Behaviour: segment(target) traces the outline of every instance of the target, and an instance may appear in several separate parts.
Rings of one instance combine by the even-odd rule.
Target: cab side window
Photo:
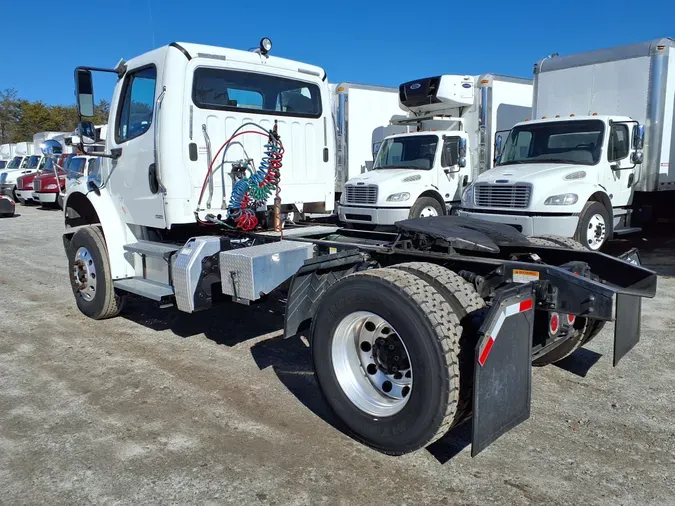
[[[153,116],[157,70],[152,66],[130,72],[125,78],[125,82],[119,104],[115,132],[115,139],[117,143],[122,143],[138,137],[148,131],[151,125]]]
[[[623,124],[612,124],[609,140],[608,151],[608,162],[617,161],[625,158],[629,155],[630,147],[629,130],[627,125]]]

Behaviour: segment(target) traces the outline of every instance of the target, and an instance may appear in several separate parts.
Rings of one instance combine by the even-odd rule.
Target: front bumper
[[[33,198],[37,201],[41,203],[53,203],[57,202],[57,199],[58,193],[42,193],[34,192],[33,194]]]
[[[549,216],[543,215],[533,216],[502,214],[494,213],[473,212],[469,209],[460,209],[457,215],[487,221],[511,225],[522,233],[527,236],[554,235],[566,237],[573,237],[576,231],[579,218],[577,215],[558,216]]]
[[[33,189],[26,189],[24,190],[16,190],[16,195],[19,201],[23,203],[27,202],[28,201],[33,201],[33,196],[34,192]]]
[[[409,218],[410,208],[363,207],[348,205],[338,205],[338,210],[339,220],[342,222],[381,225],[393,225],[398,221],[404,220]]]

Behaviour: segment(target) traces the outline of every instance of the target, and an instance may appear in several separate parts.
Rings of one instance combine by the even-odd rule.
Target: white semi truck
[[[329,226],[283,223],[283,213],[320,187],[326,192],[318,204],[330,205],[334,187],[330,92],[323,69],[269,55],[271,41],[262,39],[259,50],[252,52],[177,42],[119,63],[115,69],[79,67],[75,73],[79,115],[93,117],[93,71],[113,72],[117,76],[100,170],[72,182],[66,194],[64,242],[72,291],[81,313],[98,320],[119,315],[127,295],[134,294],[191,313],[225,302],[253,304],[289,280],[284,336],[309,335],[318,383],[332,409],[356,438],[380,451],[398,455],[424,447],[473,415],[473,455],[530,416],[531,365],[556,362],[593,338],[606,320],[615,318],[615,365],[639,340],[641,297],[655,296],[656,274],[635,264],[605,255],[534,243],[510,227],[450,216],[399,221],[397,233],[365,232]],[[209,188],[214,165],[225,165],[234,182],[222,195]],[[96,139],[93,124],[84,120],[79,127],[81,141]],[[63,151],[59,142],[47,140],[43,152],[53,159]]]
[[[447,75],[417,80],[402,84],[399,89],[400,105],[409,112],[409,118],[393,120],[392,124],[398,128],[399,134],[388,136],[381,145],[372,171],[354,177],[347,182],[339,206],[339,217],[342,222],[361,225],[391,225],[402,219],[449,214],[453,206],[458,206],[463,189],[480,173],[493,167],[491,152],[494,136],[499,131],[508,130],[516,123],[530,117],[532,100],[532,80],[485,73],[480,76]]]
[[[534,121],[517,124],[506,139],[497,167],[483,174],[464,192],[460,215],[509,224],[528,235],[537,236],[552,234],[573,238],[592,250],[597,250],[614,235],[634,232],[659,217],[672,216],[675,185],[675,131],[673,127],[675,100],[675,41],[666,38],[643,43],[565,56],[551,56],[535,64]]]

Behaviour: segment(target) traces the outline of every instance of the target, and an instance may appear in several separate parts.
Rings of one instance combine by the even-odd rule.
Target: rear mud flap
[[[503,291],[495,301],[480,330],[478,343],[475,352],[475,362],[473,400],[472,456],[476,456],[499,437],[529,418],[530,414],[532,363],[532,346],[535,298],[533,285],[528,283]]]
[[[641,327],[641,297],[633,295],[619,293],[616,297],[616,315],[614,339],[614,351],[613,364],[615,368],[621,359],[639,342]]]

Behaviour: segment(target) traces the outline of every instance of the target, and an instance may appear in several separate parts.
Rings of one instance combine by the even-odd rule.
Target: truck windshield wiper
[[[509,161],[501,163],[497,166],[503,166],[515,164],[524,164],[532,162],[529,160],[511,160],[513,161]]]

